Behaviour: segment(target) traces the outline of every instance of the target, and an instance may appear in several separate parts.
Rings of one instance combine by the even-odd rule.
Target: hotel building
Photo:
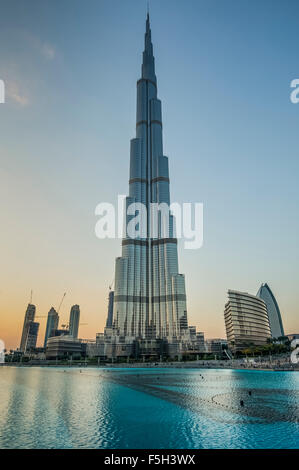
[[[266,303],[261,299],[253,295],[247,293],[230,290],[229,289],[228,294],[229,299],[225,306],[224,316],[228,343],[229,348],[234,351],[241,350],[247,347],[264,345],[267,343],[267,339],[271,337],[271,332]]]

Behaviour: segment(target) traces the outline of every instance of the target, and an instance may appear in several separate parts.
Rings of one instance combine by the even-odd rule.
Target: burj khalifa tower
[[[161,101],[157,98],[157,79],[155,73],[155,62],[151,37],[150,21],[148,13],[146,22],[145,45],[143,57],[141,78],[137,82],[136,137],[131,140],[130,153],[130,168],[129,191],[125,206],[126,211],[125,218],[127,225],[135,214],[133,209],[142,203],[147,210],[141,213],[138,230],[139,236],[130,237],[126,229],[122,243],[122,255],[116,259],[113,313],[113,333],[127,342],[138,339],[165,340],[169,343],[177,342],[188,328],[185,285],[185,278],[183,274],[179,274],[177,244],[177,240],[174,236],[174,218],[169,211],[168,220],[169,228],[167,237],[164,236],[162,217],[152,218],[150,207],[152,203],[170,205],[168,158],[163,154]]]

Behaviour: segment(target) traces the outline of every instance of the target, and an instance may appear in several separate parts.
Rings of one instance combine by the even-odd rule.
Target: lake
[[[284,372],[211,369],[138,368],[101,368],[21,367],[0,367],[0,448],[90,448],[113,449],[163,448],[174,449],[187,448],[191,449],[212,448],[271,448],[288,449],[299,448],[299,372]]]

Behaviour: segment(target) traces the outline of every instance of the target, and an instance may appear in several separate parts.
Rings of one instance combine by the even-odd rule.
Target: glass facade
[[[44,343],[44,348],[46,348],[48,339],[53,336],[53,332],[58,329],[59,318],[58,314],[52,306],[48,314],[46,329]]]
[[[127,338],[166,339],[171,342],[179,337],[182,329],[187,329],[187,313],[184,275],[179,274],[178,265],[177,242],[173,232],[173,216],[169,213],[163,218],[160,213],[155,219],[152,215],[150,207],[151,203],[162,204],[170,205],[168,158],[163,154],[161,101],[157,98],[157,83],[149,17],[146,22],[145,47],[143,54],[142,75],[137,85],[136,137],[131,141],[130,154],[130,166],[129,195],[126,199],[126,209],[133,204],[142,203],[147,209],[146,214],[133,211],[132,215],[126,215],[127,225],[135,215],[140,215],[139,236],[131,239],[127,231],[122,243],[122,256],[116,259],[115,272],[115,284],[113,312],[113,327],[115,334]],[[164,221],[169,228],[167,235],[163,229]]]
[[[114,291],[110,291],[109,293],[108,304],[108,313],[107,317],[106,326],[107,328],[111,328],[113,325],[113,311],[114,295]]]
[[[79,305],[73,305],[71,308],[70,314],[69,327],[69,334],[74,338],[78,338],[78,334],[80,317],[80,309]]]
[[[30,324],[30,323],[34,321],[36,309],[35,305],[31,304],[28,304],[28,306],[26,310],[24,321],[22,333],[20,345],[20,351],[25,352],[28,335]]]
[[[25,352],[27,352],[35,348],[36,348],[37,339],[38,335],[39,327],[39,323],[35,322],[30,322],[29,325],[27,339],[25,348]]]
[[[266,284],[262,284],[256,296],[260,298],[266,303],[268,313],[271,331],[272,338],[278,338],[284,336],[284,330],[280,310],[276,300],[269,286],[265,283]]]

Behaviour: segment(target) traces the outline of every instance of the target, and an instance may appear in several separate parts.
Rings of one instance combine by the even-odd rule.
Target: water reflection
[[[36,368],[22,368],[2,367],[0,371],[0,447],[5,448],[183,448],[276,448],[298,448],[299,412],[298,403],[299,375],[293,372],[277,372],[214,370],[136,369],[88,369]],[[242,399],[245,406],[239,406]]]

